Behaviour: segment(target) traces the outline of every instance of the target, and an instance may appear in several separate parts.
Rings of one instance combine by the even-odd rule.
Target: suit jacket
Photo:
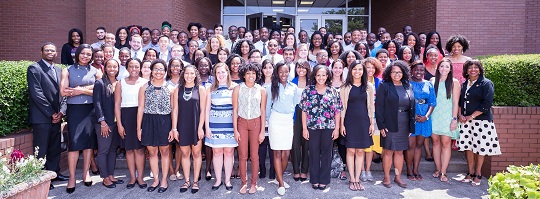
[[[375,112],[377,125],[379,129],[387,128],[391,132],[398,132],[398,120],[399,100],[397,91],[393,83],[389,82],[382,82],[378,87],[376,94],[375,105]],[[409,114],[409,129],[410,133],[415,133],[415,102],[414,93],[410,85],[405,85],[404,83],[404,87],[409,96],[410,105]]]
[[[100,122],[103,118],[106,122],[109,127],[116,126],[114,110],[114,94],[110,94],[108,97],[106,93],[107,89],[102,79],[100,79],[95,81],[93,92],[93,103],[96,116],[98,120],[95,122]]]
[[[56,73],[56,78],[53,73],[43,60],[42,60],[29,66],[27,70],[27,80],[30,98],[29,101],[29,122],[32,124],[52,123],[52,115],[55,113],[61,112],[65,114],[67,106],[67,98],[60,96],[60,89],[61,69],[57,66],[53,66]]]
[[[483,113],[475,118],[477,120],[484,120],[493,121],[491,109],[493,103],[494,93],[494,84],[488,79],[483,77],[479,77],[475,83],[467,91],[467,87],[468,81],[463,82],[460,96],[459,105],[461,108],[461,114],[465,116],[469,116],[476,111],[480,111]]]

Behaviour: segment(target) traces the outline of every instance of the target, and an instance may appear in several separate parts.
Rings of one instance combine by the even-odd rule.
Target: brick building
[[[43,42],[52,41],[60,47],[67,42],[67,34],[70,28],[78,28],[83,31],[85,43],[95,43],[95,27],[104,26],[110,32],[115,32],[117,27],[135,24],[158,29],[162,21],[167,20],[173,24],[173,28],[185,30],[189,21],[198,21],[208,28],[219,22],[227,27],[232,24],[253,28],[263,26],[297,27],[295,29],[312,29],[330,24],[339,24],[332,27],[335,32],[344,32],[353,28],[364,28],[372,32],[381,26],[386,27],[387,31],[393,33],[401,31],[404,25],[410,24],[415,32],[437,30],[445,41],[450,35],[459,33],[466,36],[471,42],[470,50],[465,54],[471,56],[494,54],[540,53],[540,2],[536,0],[481,0],[460,2],[445,0],[412,0],[408,1],[388,0],[255,0],[129,0],[108,1],[102,0],[34,0],[32,1],[0,1],[0,60],[34,60],[39,58],[39,47]]]

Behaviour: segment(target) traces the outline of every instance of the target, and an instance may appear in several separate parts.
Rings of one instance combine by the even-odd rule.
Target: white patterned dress
[[[211,132],[212,133],[211,138],[205,137],[205,145],[209,146],[213,148],[234,147],[238,146],[238,144],[234,138],[233,122],[232,115],[233,111],[232,102],[232,94],[233,90],[229,90],[227,86],[221,86],[216,90],[211,92],[211,100],[209,116],[209,124]]]

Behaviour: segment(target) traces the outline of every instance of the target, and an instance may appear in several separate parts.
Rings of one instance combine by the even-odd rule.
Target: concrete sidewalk
[[[442,183],[438,179],[431,177],[431,173],[424,171],[422,181],[408,181],[403,173],[402,177],[409,187],[405,189],[401,188],[394,183],[391,188],[386,188],[381,184],[383,175],[381,171],[374,171],[373,175],[376,181],[363,183],[366,189],[365,191],[352,191],[348,189],[348,180],[340,180],[332,177],[332,181],[324,191],[312,189],[308,181],[302,183],[293,180],[292,175],[285,176],[284,179],[291,186],[287,191],[285,195],[281,197],[277,194],[277,185],[269,183],[270,179],[259,179],[258,186],[259,184],[258,193],[251,195],[240,195],[238,192],[240,188],[240,180],[236,179],[230,180],[235,188],[231,191],[226,191],[223,185],[218,191],[212,191],[210,187],[214,184],[214,179],[207,181],[203,178],[199,183],[200,189],[199,193],[193,194],[189,191],[181,194],[178,190],[184,181],[169,181],[169,188],[165,193],[147,192],[146,189],[141,189],[137,186],[129,190],[125,188],[125,184],[119,185],[115,188],[111,189],[105,188],[101,183],[99,176],[91,176],[94,183],[91,187],[84,186],[80,179],[81,170],[77,170],[77,180],[76,191],[72,194],[67,194],[65,190],[67,182],[53,182],[56,188],[50,191],[48,198],[106,199],[125,198],[133,199],[136,198],[157,198],[161,199],[166,198],[331,198],[335,199],[342,198],[433,198],[437,199],[450,198],[489,198],[487,180],[483,177],[481,186],[477,187],[473,187],[470,183],[462,183],[459,181],[463,176],[463,174],[451,173],[448,174],[450,181],[446,183]],[[127,169],[117,169],[115,175],[127,182],[127,177],[128,173]],[[149,185],[153,182],[152,178],[148,177],[149,173],[145,173],[145,180]],[[293,170],[289,166],[287,171]],[[149,172],[147,167],[145,172]]]

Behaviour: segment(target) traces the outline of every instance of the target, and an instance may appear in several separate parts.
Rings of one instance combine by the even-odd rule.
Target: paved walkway
[[[348,181],[342,181],[334,177],[331,183],[325,191],[313,190],[308,182],[300,183],[293,180],[291,175],[285,176],[285,181],[289,183],[291,187],[282,198],[367,198],[431,198],[439,199],[448,198],[489,198],[487,180],[486,178],[482,179],[482,185],[478,187],[474,187],[467,183],[462,183],[456,180],[462,179],[462,174],[452,173],[447,174],[451,180],[447,183],[443,183],[436,179],[431,177],[430,173],[423,173],[424,180],[420,181],[408,181],[403,174],[404,181],[409,184],[407,189],[399,188],[395,182],[391,188],[382,187],[382,172],[374,170],[373,175],[377,181],[364,183],[366,191],[350,191],[348,188]],[[201,190],[195,194],[191,194],[191,192],[180,193],[179,188],[184,181],[170,181],[168,190],[164,193],[157,193],[157,190],[151,193],[137,187],[130,190],[126,189],[124,184],[112,189],[108,189],[101,185],[101,179],[97,176],[92,176],[94,185],[87,187],[82,184],[80,175],[81,171],[78,169],[76,191],[72,194],[66,194],[65,189],[67,182],[54,182],[56,189],[49,191],[49,198],[106,199],[127,198],[131,199],[138,198],[247,198],[280,198],[276,191],[278,186],[269,183],[268,178],[259,180],[259,188],[257,193],[253,195],[240,195],[238,192],[241,183],[239,179],[233,179],[232,183],[234,187],[233,191],[226,191],[223,185],[218,191],[212,191],[211,188],[215,180],[207,181],[203,178],[200,182]],[[115,174],[121,179],[127,181],[126,177],[128,173],[127,169],[118,169]],[[145,177],[145,181],[149,184],[153,181],[151,177]],[[288,171],[292,171],[289,166]]]

